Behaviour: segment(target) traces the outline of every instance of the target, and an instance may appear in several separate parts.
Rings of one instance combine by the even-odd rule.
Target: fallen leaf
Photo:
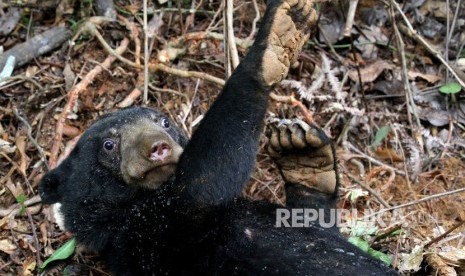
[[[409,79],[412,80],[416,79],[417,77],[427,81],[428,82],[432,84],[434,84],[442,80],[442,77],[430,74],[425,74],[418,72],[409,71],[408,74]]]
[[[25,194],[24,191],[19,183],[16,184],[11,181],[11,179],[8,179],[5,185],[14,197],[14,198],[18,198],[21,195]]]
[[[377,79],[382,72],[386,69],[392,69],[393,67],[392,65],[387,62],[382,60],[379,60],[365,67],[361,68],[360,69],[360,75],[362,83],[370,83]],[[359,81],[359,78],[357,69],[353,69],[349,71],[349,76],[352,81],[357,82]]]
[[[403,162],[404,160],[404,158],[393,149],[391,148],[381,147],[377,147],[374,152],[379,159],[385,160],[389,160],[393,162]]]
[[[19,169],[23,175],[26,175],[26,170],[28,166],[29,157],[26,154],[26,144],[27,146],[26,140],[26,136],[21,134],[19,134],[15,137],[15,144],[19,153],[20,157],[19,165]],[[23,131],[18,131],[18,133],[20,133]]]
[[[418,271],[423,260],[423,246],[419,245],[416,245],[412,250],[410,254],[402,253],[399,254],[399,261],[400,263],[398,267],[400,273],[405,272]]]
[[[41,271],[42,270],[51,262],[58,260],[63,260],[68,258],[73,254],[74,254],[76,246],[76,240],[75,238],[71,238],[71,239],[53,253],[40,267]]]
[[[22,268],[22,275],[25,276],[30,276],[34,275],[33,272],[36,267],[36,261],[34,257],[30,257],[23,263]]]
[[[441,257],[436,254],[432,253],[431,254],[427,254],[426,259],[425,257],[426,262],[431,269],[432,269],[433,275],[443,275],[452,276],[457,275],[457,273],[454,268],[453,268],[449,266],[443,261]]]
[[[451,113],[448,111],[441,110],[429,108],[417,108],[417,112],[421,120],[426,120],[433,125],[438,127],[443,126],[449,124]]]
[[[449,15],[452,19],[453,15],[453,14],[447,6],[447,2],[445,1],[439,0],[428,0],[420,9],[421,13],[426,16],[427,14],[432,15],[437,18],[440,19],[444,19],[444,21],[447,17],[447,12],[449,9]]]
[[[11,240],[7,239],[2,239],[4,240],[0,240],[0,251],[4,252],[10,255],[14,253],[17,248],[17,247]]]
[[[437,253],[447,264],[460,267],[465,269],[465,250],[457,248],[450,248],[450,250],[442,252]]]
[[[142,8],[140,4],[131,4],[133,5],[128,5],[124,6],[124,10],[125,9],[131,13],[133,15],[134,15],[142,9],[140,8]]]

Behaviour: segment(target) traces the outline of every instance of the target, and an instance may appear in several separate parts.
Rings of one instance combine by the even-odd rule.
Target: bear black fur
[[[326,229],[316,224],[306,228],[275,228],[277,205],[263,202],[253,202],[239,198],[241,191],[247,182],[254,164],[271,86],[266,79],[263,61],[274,18],[278,9],[292,2],[299,2],[299,10],[304,0],[294,1],[270,1],[262,27],[252,48],[228,81],[218,98],[208,112],[186,147],[178,163],[176,173],[156,190],[135,187],[127,184],[121,176],[118,157],[113,158],[114,166],[106,159],[103,143],[113,129],[118,129],[132,124],[143,117],[160,116],[158,112],[143,108],[127,109],[107,116],[90,127],[82,137],[69,157],[58,167],[45,175],[40,185],[40,194],[44,203],[61,203],[66,228],[73,233],[79,243],[100,252],[114,275],[319,275],[324,273],[330,275],[383,275],[394,273],[347,242],[335,228]],[[323,196],[316,200],[318,193],[300,185],[289,185],[287,189],[288,197],[288,208],[334,208],[334,198]],[[169,134],[178,144],[185,145],[185,137],[172,125]],[[106,161],[105,166],[100,162],[103,157]]]

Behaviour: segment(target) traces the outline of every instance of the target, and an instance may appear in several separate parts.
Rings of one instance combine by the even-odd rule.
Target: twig
[[[225,0],[226,2],[225,11],[226,9],[226,26],[228,41],[228,48],[232,64],[232,68],[234,69],[238,66],[239,62],[239,59],[235,41],[233,23],[233,5],[234,1],[230,0]]]
[[[460,10],[461,6],[461,0],[458,0],[457,3],[456,9],[454,15],[454,17],[452,21],[450,30],[447,34],[446,43],[446,47],[445,60],[449,60],[448,51],[449,53],[449,44],[453,34],[458,17],[458,14]],[[449,16],[449,12],[447,10],[446,15]],[[461,55],[457,55],[458,58]],[[447,77],[446,75],[446,81],[447,79],[448,75]],[[446,6],[449,7],[449,5]],[[460,53],[459,51],[458,53]]]
[[[455,194],[465,192],[465,188],[461,188],[455,190],[437,194],[426,197],[422,199],[407,203],[392,207],[380,210],[380,211],[366,215],[363,219],[366,219],[371,217],[377,215],[390,211],[415,205],[428,201]]]
[[[427,51],[434,56],[449,70],[460,85],[465,88],[465,80],[460,77],[458,72],[445,60],[439,52],[435,49],[421,36],[414,30],[408,19],[404,13],[403,13],[401,8],[398,3],[393,0],[389,0],[393,6],[401,15],[406,25],[398,24],[399,30],[400,30],[415,40],[419,43],[424,46]]]
[[[288,104],[292,106],[298,106],[301,110],[304,116],[305,121],[308,123],[313,124],[315,123],[313,119],[313,117],[311,113],[305,106],[302,102],[298,100],[293,96],[286,96],[278,95],[272,92],[271,94],[270,92],[270,98],[275,101]]]
[[[226,12],[227,14],[227,9],[226,4],[224,4],[223,13],[223,30],[224,36],[223,40],[224,50],[224,62],[225,78],[227,79],[231,76],[232,72],[231,60],[230,56],[229,39],[227,25],[227,17]],[[223,3],[228,1],[229,0],[224,0]]]
[[[172,39],[165,45],[164,49],[159,52],[158,56],[159,61],[164,62],[168,60],[173,60],[185,52],[185,46],[187,41],[192,40],[215,39],[213,40],[227,41],[227,37],[223,34],[218,33],[214,32],[203,31],[201,32],[197,32],[187,33],[182,36]],[[250,41],[238,38],[235,38],[234,40],[237,46],[243,49],[247,49],[252,45],[253,41]],[[225,48],[225,55],[229,54],[228,53]],[[225,56],[225,61],[229,60]],[[227,45],[227,42],[224,42],[224,45]],[[159,58],[165,56],[167,58]]]
[[[401,222],[397,222],[392,225],[382,230],[382,232],[378,232],[376,237],[373,239],[372,243],[378,241],[387,237],[394,232],[402,228],[402,224]]]
[[[148,90],[149,74],[149,70],[148,66],[149,60],[148,38],[147,9],[147,0],[143,0],[143,20],[144,42],[144,83],[143,100],[143,104],[146,105],[148,104]]]
[[[170,74],[182,77],[192,77],[201,79],[209,81],[214,83],[220,86],[224,86],[225,82],[224,80],[213,76],[206,73],[194,71],[187,71],[174,68],[165,65],[161,63],[150,63],[149,67],[151,71],[159,71],[157,70],[163,71]]]
[[[398,169],[388,165],[374,158],[369,156],[358,149],[350,143],[346,141],[347,142],[343,143],[343,146],[346,146],[357,153],[362,157],[367,159],[371,162],[380,166],[382,166],[386,167],[400,175],[401,175],[405,176],[405,172],[398,170]]]
[[[214,13],[213,17],[208,26],[206,29],[206,31],[208,31],[216,26],[216,23],[214,27],[214,23],[216,19],[223,10],[224,12],[224,1],[221,1],[220,5],[216,12]],[[219,23],[221,20],[221,19],[217,22]]]
[[[117,107],[122,108],[124,108],[130,106],[141,96],[142,92],[137,88],[133,89],[122,101],[117,104]]]
[[[29,139],[34,146],[37,150],[39,154],[41,160],[45,165],[47,169],[49,168],[48,165],[47,160],[42,147],[40,146],[34,138],[32,134],[32,128],[28,121],[21,116],[16,108],[13,108],[13,112],[17,119],[19,120],[26,126],[27,130],[27,135]]]
[[[348,12],[345,26],[343,34],[344,37],[349,37],[351,36],[351,32],[353,25],[356,9],[358,4],[358,0],[350,0],[349,4],[349,8]]]
[[[355,182],[361,187],[367,191],[373,196],[386,208],[392,207],[376,192],[376,191],[371,188],[360,181],[356,178],[351,173],[347,173],[347,175],[351,180]]]
[[[29,221],[33,236],[34,242],[36,249],[36,261],[38,266],[40,266],[41,262],[40,257],[40,252],[41,250],[40,245],[36,231],[34,222],[32,217],[31,214],[27,208],[26,207],[25,211]]]
[[[200,84],[199,80],[197,80],[196,84],[192,98],[192,100],[189,100],[187,104],[187,107],[184,112],[185,112],[182,119],[181,118],[181,122],[184,126],[185,124],[185,122],[190,113],[191,112],[194,101],[195,98],[198,91],[199,84]]]
[[[50,155],[49,162],[49,167],[52,169],[56,167],[57,163],[58,153],[61,145],[63,129],[66,120],[68,115],[74,107],[79,95],[81,91],[84,91],[89,84],[95,79],[95,77],[103,71],[103,69],[107,70],[116,59],[116,55],[109,55],[101,64],[90,71],[87,74],[81,81],[81,82],[75,85],[68,94],[69,98],[67,103],[64,108],[57,123],[55,136],[54,141]],[[119,55],[123,54],[126,50],[129,43],[129,39],[125,38],[121,41],[120,46],[114,51]]]
[[[141,43],[139,37],[139,30],[134,22],[130,22],[127,18],[123,17],[124,16],[117,15],[118,20],[122,21],[130,31],[130,35],[135,44],[135,63],[140,66],[141,62],[140,63],[141,53]]]
[[[251,33],[249,35],[246,39],[247,41],[251,41],[253,38],[256,32],[256,27],[257,23],[260,18],[260,12],[256,0],[252,0],[253,5],[256,13],[256,15],[253,21]]]
[[[453,231],[464,224],[465,222],[465,221],[462,221],[460,222],[451,228],[447,230],[447,231],[435,238],[431,240],[431,241],[424,245],[424,247],[425,249],[432,245],[433,244],[437,242],[445,237]]]
[[[414,128],[412,119],[411,114],[414,113],[415,120],[417,127],[421,127],[416,111],[416,107],[413,98],[412,92],[410,87],[407,69],[407,64],[405,56],[404,43],[401,36],[398,27],[397,29],[397,24],[394,23],[393,26],[394,30],[397,40],[397,46],[399,50],[399,57],[401,61],[402,67],[402,78],[404,82],[404,86],[406,93],[405,92],[406,103],[410,110],[407,110],[407,114],[408,120],[412,130],[412,132],[416,132],[416,128]],[[392,13],[391,19],[395,22],[394,10]],[[390,1],[393,2],[393,0]]]
[[[194,40],[199,40],[207,38],[207,39],[224,40],[225,35],[223,34],[218,33],[214,32],[191,32],[193,33],[188,33],[181,37],[177,38],[172,42],[176,44],[177,45],[181,45],[185,43],[185,41]],[[250,41],[246,39],[243,39],[235,37],[234,40],[236,44],[236,45],[245,50],[249,48],[253,43],[253,41]]]
[[[413,97],[413,95],[409,81],[408,74],[407,63],[405,55],[405,46],[398,28],[396,22],[393,26],[396,37],[397,45],[402,66],[402,77],[404,84],[405,96],[405,100],[407,107],[407,115],[408,121],[410,125],[413,137],[417,137],[417,139],[422,139],[422,136],[417,134],[420,128],[421,130],[421,124],[416,110],[417,110]],[[405,178],[408,187],[410,191],[413,191],[411,184],[410,178],[408,174],[406,163],[404,163],[405,174]],[[395,22],[395,17],[393,9],[391,4],[391,19]],[[411,114],[413,114],[415,121],[417,127],[414,127]],[[416,197],[416,193],[412,193]],[[423,141],[420,142],[424,145]],[[390,2],[394,2],[393,0]]]
[[[122,62],[136,68],[140,68],[140,63],[138,66],[138,64],[127,59],[121,56],[122,55],[118,53],[118,51],[111,48],[97,29],[95,25],[96,24],[94,24],[90,22],[86,22],[86,27],[89,32],[95,36],[96,36],[100,43],[107,52],[115,57]]]

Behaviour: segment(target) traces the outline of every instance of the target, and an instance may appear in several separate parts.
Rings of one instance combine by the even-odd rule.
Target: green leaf
[[[58,249],[40,266],[40,270],[42,270],[51,262],[58,260],[64,260],[68,258],[73,255],[74,252],[76,247],[76,240],[77,239],[73,238],[68,241],[62,246]]]
[[[390,126],[386,125],[387,126],[384,126],[378,130],[375,136],[375,140],[372,145],[372,148],[375,148],[381,144],[381,143],[387,136],[391,130]]]
[[[397,229],[399,230],[394,231],[388,235],[388,237],[392,237],[400,235],[405,233],[406,232],[402,229]]]
[[[25,207],[24,203],[27,197],[25,196],[27,195],[22,194],[20,195],[16,198],[17,203],[20,204],[20,215],[23,216],[26,212],[26,205]]]
[[[386,264],[386,265],[390,266],[391,264],[391,257],[388,255],[382,252],[374,250],[375,249],[370,248],[368,252],[369,255],[376,259],[380,260]]]
[[[441,93],[448,94],[455,94],[461,91],[462,88],[460,84],[455,82],[449,82],[440,87],[439,90]]]
[[[348,241],[363,251],[367,253],[370,248],[370,247],[367,241],[359,237],[353,237],[353,236],[349,238]]]
[[[367,241],[361,238],[357,237],[349,237],[348,241],[363,251],[367,253],[374,258],[383,262],[387,264],[387,265],[391,265],[391,259],[389,255],[379,251],[372,249],[369,245]]]
[[[16,198],[17,203],[22,204],[24,203],[26,199],[26,195],[22,194],[20,195]]]

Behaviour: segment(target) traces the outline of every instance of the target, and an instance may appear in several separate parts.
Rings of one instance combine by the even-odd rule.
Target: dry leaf
[[[444,262],[450,265],[460,267],[461,269],[465,269],[465,250],[457,248],[451,248],[451,250],[443,252],[439,252],[438,255],[442,258]]]
[[[447,265],[441,258],[441,257],[436,254],[428,254],[425,259],[427,263],[431,268],[433,272],[432,273],[433,275],[437,275],[452,276],[457,275],[455,269]]]
[[[134,15],[142,9],[140,8],[142,8],[140,3],[135,3],[137,4],[128,5],[124,6],[124,10],[125,9],[131,13],[133,15]]]
[[[390,69],[394,66],[390,65],[387,61],[379,60],[363,68],[360,68],[360,75],[362,83],[370,83],[374,81],[385,69]],[[349,76],[352,81],[357,82],[359,81],[358,71],[355,69],[353,69],[349,71]]]
[[[139,99],[142,94],[142,92],[140,89],[136,88],[127,96],[119,103],[116,105],[120,108],[123,108],[131,106],[135,101]]]
[[[423,260],[423,247],[420,245],[416,245],[412,250],[410,254],[402,253],[399,254],[399,261],[400,263],[398,267],[400,273],[405,272],[418,271]]]
[[[435,17],[439,19],[444,19],[444,21],[447,17],[447,13],[448,9],[446,1],[436,0],[429,0],[420,8],[420,12],[425,15],[427,14],[431,15],[431,14]],[[452,19],[453,16],[453,13],[452,13],[449,8],[449,15]]]
[[[429,74],[425,74],[418,72],[409,71],[408,74],[409,79],[412,80],[413,80],[418,77],[432,84],[434,84],[442,80],[442,77],[434,75]]]
[[[395,149],[389,148],[377,147],[374,152],[379,159],[385,160],[389,160],[393,162],[403,162],[404,160],[405,159],[394,150]]]
[[[7,239],[2,239],[4,240],[0,240],[0,251],[4,252],[10,255],[14,253],[17,248],[17,247],[11,240]]]
[[[35,257],[30,257],[23,263],[22,268],[22,275],[25,276],[30,276],[34,275],[33,272],[36,267],[36,262]]]
[[[17,198],[21,195],[25,194],[23,189],[22,188],[20,184],[14,184],[9,177],[5,185],[9,190],[14,197]]]
[[[26,175],[26,170],[28,166],[29,157],[26,154],[26,136],[20,134],[16,136],[15,140],[15,144],[19,153],[20,157],[19,165],[19,169],[23,175]]]

